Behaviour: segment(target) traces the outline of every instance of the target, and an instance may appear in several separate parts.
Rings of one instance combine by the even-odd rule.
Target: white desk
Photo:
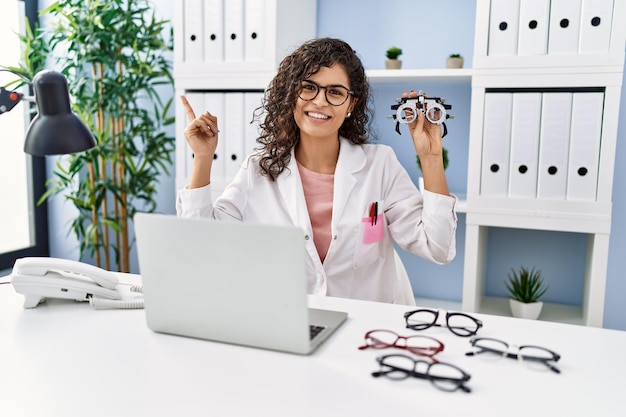
[[[29,310],[22,309],[23,296],[15,293],[12,285],[0,285],[0,415],[9,417],[30,416],[267,416],[463,416],[626,416],[626,403],[623,398],[626,373],[626,332],[477,314],[484,324],[478,336],[491,336],[516,344],[537,344],[561,353],[560,374],[534,371],[509,358],[492,363],[463,355],[469,348],[469,340],[454,335],[445,328],[433,328],[420,333],[438,338],[447,345],[438,360],[455,364],[471,374],[470,393],[440,391],[426,380],[410,379],[399,381],[371,377],[370,373],[379,368],[375,360],[378,355],[404,351],[398,349],[358,350],[366,331],[379,328],[393,330],[402,335],[419,333],[405,328],[402,314],[411,307],[340,299],[310,297],[311,306],[349,311],[349,320],[311,356],[300,356],[153,333],[146,326],[143,310],[94,310],[88,304],[56,300]]]

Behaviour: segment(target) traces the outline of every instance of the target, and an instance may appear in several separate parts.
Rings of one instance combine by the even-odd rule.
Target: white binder
[[[245,23],[244,58],[246,62],[259,62],[263,61],[265,50],[264,46],[266,35],[264,22],[267,20],[264,15],[265,7],[265,0],[245,0]]]
[[[183,58],[185,62],[201,62],[203,58],[204,47],[203,42],[204,37],[203,32],[203,0],[184,0],[183,9],[183,19],[184,49]]]
[[[492,0],[491,3],[489,24],[488,47],[488,56],[516,55],[517,51],[519,20],[519,0]]]
[[[509,183],[508,190],[509,197],[516,198],[535,198],[537,191],[537,174],[542,97],[541,93],[513,93],[512,115]]]
[[[613,0],[583,0],[582,4],[580,36],[579,43],[579,54],[596,53],[607,53],[609,49],[612,22],[613,4]]]
[[[520,19],[519,24],[518,55],[543,55],[547,53],[548,33],[550,6],[550,0],[520,0],[520,9],[519,13]]]
[[[223,6],[224,0],[204,0],[204,61],[215,63],[224,61],[224,22]]]
[[[244,94],[245,120],[244,119],[245,130],[244,153],[246,156],[252,153],[257,146],[259,146],[256,141],[259,136],[259,124],[257,121],[253,121],[254,113],[262,104],[263,92],[249,92]]]
[[[186,98],[193,110],[196,116],[200,114],[205,110],[204,93],[188,92],[184,94]],[[191,177],[193,168],[193,160],[194,156],[190,147],[187,143],[184,149],[185,155],[184,159],[185,163],[185,169],[184,169],[186,181],[187,183]],[[184,136],[183,130],[191,120],[188,119],[186,114],[184,114],[184,123],[181,123],[180,134],[182,136]]]
[[[551,0],[548,46],[548,54],[578,54],[578,41],[580,30],[580,21],[582,0]]]
[[[217,117],[219,130],[218,143],[212,166],[211,175],[211,183],[223,183],[226,178],[226,163],[225,142],[228,136],[227,128],[225,118],[224,93],[218,92],[208,92],[204,94],[204,108],[202,111],[208,111],[213,115]],[[197,110],[195,114],[200,114]]]
[[[564,200],[566,195],[567,171],[567,166],[569,147],[572,93],[543,93],[542,104],[541,127],[538,175],[537,198],[544,199],[553,199]]]
[[[225,38],[224,45],[224,57],[226,62],[242,62],[244,58],[244,0],[224,0],[224,34]]]
[[[595,201],[596,197],[599,159],[602,126],[604,94],[599,92],[595,93],[585,93],[581,92],[573,94],[569,160],[568,164],[567,199],[572,200]]]
[[[245,139],[244,128],[245,111],[244,106],[244,93],[240,92],[229,92],[224,94],[224,104],[225,112],[223,118],[225,120],[224,127],[224,133],[220,135],[220,140],[224,143],[225,159],[225,179],[229,182],[233,179],[239,170],[244,160],[244,143]]]
[[[512,93],[486,93],[484,104],[484,125],[482,151],[481,178],[480,194],[484,196],[498,196],[507,197],[509,167],[509,157],[511,126]]]

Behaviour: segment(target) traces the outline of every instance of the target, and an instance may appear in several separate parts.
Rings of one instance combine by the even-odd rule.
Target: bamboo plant
[[[172,113],[173,80],[170,61],[164,55],[173,48],[166,38],[168,21],[156,19],[149,0],[58,0],[40,13],[52,22],[44,28],[38,28],[24,36],[25,54],[19,72],[26,78],[37,72],[32,63],[40,63],[42,56],[67,78],[74,109],[92,131],[98,143],[96,148],[61,159],[56,164],[53,177],[48,180],[48,189],[38,202],[60,194],[76,207],[78,213],[71,223],[70,230],[78,239],[81,259],[88,255],[94,259],[96,265],[112,271],[112,256],[118,271],[129,272],[129,256],[132,243],[129,222],[137,211],[154,211],[156,207],[156,186],[162,173],[169,173],[175,144],[173,137],[163,129],[174,122]],[[163,102],[158,92],[166,88],[168,100]]]

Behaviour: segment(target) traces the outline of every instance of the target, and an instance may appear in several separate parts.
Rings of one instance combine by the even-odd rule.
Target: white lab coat
[[[181,189],[177,195],[177,215],[184,217],[210,217],[214,219],[278,225],[295,225],[303,229],[307,256],[308,293],[367,300],[408,304],[397,281],[392,239],[403,249],[439,264],[449,263],[456,255],[456,197],[445,196],[426,191],[421,195],[389,146],[378,144],[356,145],[342,138],[339,156],[335,171],[332,224],[332,239],[324,264],[320,260],[312,236],[312,229],[299,173],[293,152],[287,169],[274,181],[259,174],[257,158],[252,155],[213,205],[210,186],[194,189]],[[380,218],[373,227],[368,213],[372,202],[378,202]],[[376,230],[381,239],[373,243],[363,243],[369,240],[376,240]]]

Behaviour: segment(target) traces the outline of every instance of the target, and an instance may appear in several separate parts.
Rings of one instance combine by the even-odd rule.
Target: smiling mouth
[[[330,117],[320,113],[316,112],[306,112],[306,115],[312,118],[318,119],[321,120],[326,120],[330,119]]]

